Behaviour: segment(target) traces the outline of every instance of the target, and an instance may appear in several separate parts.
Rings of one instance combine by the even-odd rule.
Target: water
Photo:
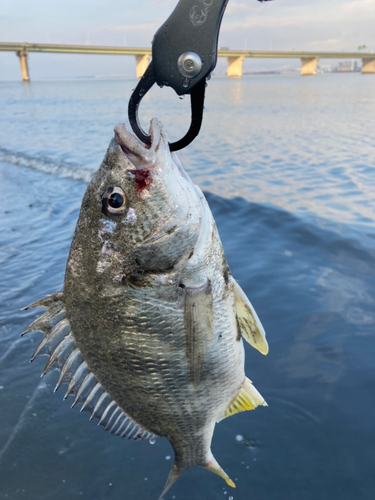
[[[375,460],[374,401],[375,380],[374,303],[375,287],[374,174],[375,78],[354,74],[301,78],[297,76],[250,77],[237,80],[214,78],[209,83],[203,129],[197,141],[178,155],[196,183],[205,190],[220,232],[231,270],[251,299],[267,331],[271,351],[266,358],[246,345],[246,372],[270,405],[226,419],[216,427],[212,449],[221,465],[237,483],[237,489],[229,491],[220,478],[196,467],[183,475],[166,497],[179,500],[244,499],[291,500],[372,499],[375,486],[373,466]],[[70,498],[101,500],[124,498],[150,500],[157,499],[171,466],[172,449],[166,440],[158,439],[155,444],[126,442],[108,434],[62,400],[63,392],[52,393],[57,373],[39,379],[46,358],[27,363],[42,334],[32,333],[22,339],[18,336],[37,314],[20,308],[47,293],[61,289],[66,258],[86,183],[101,160],[116,122],[124,119],[127,100],[136,81],[116,81],[34,82],[28,87],[18,83],[0,83],[0,499],[63,500]],[[155,89],[140,106],[143,127],[154,114],[162,119],[172,141],[181,138],[189,124],[189,98],[182,101],[166,89]]]

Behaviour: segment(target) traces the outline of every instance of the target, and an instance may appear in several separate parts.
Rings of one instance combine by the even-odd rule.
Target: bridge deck
[[[56,53],[102,54],[113,55],[151,55],[151,48],[133,47],[100,46],[86,45],[41,44],[29,43],[22,43],[0,42],[0,51],[23,51],[27,52]],[[331,58],[340,59],[344,58],[349,59],[375,59],[375,53],[347,52],[332,52],[290,51],[266,51],[244,50],[224,50],[218,49],[218,57],[242,57],[265,58]]]

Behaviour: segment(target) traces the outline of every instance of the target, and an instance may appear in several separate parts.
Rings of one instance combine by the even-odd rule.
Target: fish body
[[[230,272],[214,220],[203,194],[191,181],[174,153],[170,154],[166,135],[159,121],[154,118],[151,123],[152,147],[145,147],[121,125],[116,125],[115,134],[101,166],[92,179],[84,196],[67,263],[63,292],[37,302],[31,306],[45,305],[48,311],[25,331],[40,329],[45,335],[34,356],[45,353],[51,356],[46,369],[60,368],[59,384],[68,382],[68,393],[75,395],[74,403],[79,401],[111,432],[126,438],[147,439],[163,436],[169,440],[175,452],[175,460],[162,496],[179,476],[190,467],[201,466],[223,477],[231,486],[235,485],[217,463],[210,450],[215,423],[231,414],[266,403],[244,374],[244,338],[265,355],[268,351],[264,330],[252,306]]]

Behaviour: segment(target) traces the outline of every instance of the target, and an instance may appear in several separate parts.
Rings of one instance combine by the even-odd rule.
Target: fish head
[[[147,146],[141,142],[121,124],[116,125],[114,138],[110,144],[102,164],[91,180],[83,199],[80,213],[68,260],[64,289],[73,281],[79,281],[89,287],[94,283],[126,284],[134,282],[134,276],[144,276],[148,273],[163,273],[175,270],[182,266],[192,253],[198,237],[201,217],[199,199],[195,187],[179,162],[176,155],[170,153],[168,140],[161,124],[157,119],[152,119],[150,128],[151,146]]]

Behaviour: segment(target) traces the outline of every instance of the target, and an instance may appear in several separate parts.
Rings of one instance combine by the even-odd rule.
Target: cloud
[[[336,46],[341,46],[344,40],[340,39],[329,39],[327,40],[318,40],[310,42],[308,44],[311,48],[320,47],[325,47],[329,49]]]
[[[333,0],[325,2],[317,2],[305,4],[295,3],[289,6],[281,3],[274,9],[270,8],[275,4],[262,4],[259,9],[250,4],[234,1],[229,4],[223,24],[223,29],[230,30],[235,30],[241,27],[246,28],[254,27],[271,28],[278,26],[295,26],[303,24],[307,25],[319,22],[328,22],[334,25],[345,22],[351,23],[356,20],[362,21],[371,19],[375,21],[375,0],[357,0],[346,2]]]
[[[159,24],[155,23],[144,23],[142,24],[127,25],[113,26],[108,26],[104,28],[108,30],[116,32],[132,32],[141,34],[150,33],[154,34],[156,31],[160,26]]]
[[[152,0],[152,3],[158,6],[165,8],[169,8],[171,12],[175,8],[176,4],[176,1],[174,0]]]
[[[353,13],[353,12],[361,14],[361,15],[369,13],[374,20],[375,16],[375,0],[357,0],[353,1],[344,3],[342,7],[343,11],[347,12],[348,13]]]
[[[375,0],[313,0],[278,0],[261,4],[254,1],[230,0],[224,17],[221,32],[221,45],[242,47],[245,39],[248,48],[268,48],[270,42],[280,50],[292,49],[297,47],[302,50],[332,48],[339,50],[346,48],[350,50],[359,43],[363,43],[375,49]]]

